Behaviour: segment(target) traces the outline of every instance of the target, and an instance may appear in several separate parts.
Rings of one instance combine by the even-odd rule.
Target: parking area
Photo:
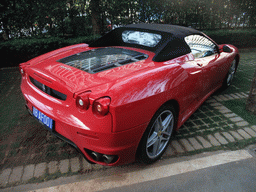
[[[0,115],[0,188],[12,186],[24,183],[30,183],[43,181],[53,179],[62,176],[67,176],[77,174],[85,174],[89,172],[110,168],[99,165],[92,165],[87,163],[77,151],[67,144],[52,135],[29,115],[24,106],[24,102],[19,88],[20,82],[20,75],[17,68],[0,69]],[[188,120],[179,130],[175,135],[171,143],[163,157],[163,159],[217,150],[234,150],[243,148],[251,144],[255,143],[256,133],[256,117],[245,110],[245,105],[249,92],[253,76],[256,66],[256,56],[255,51],[242,51],[239,67],[232,86],[221,92],[217,92],[206,101]]]

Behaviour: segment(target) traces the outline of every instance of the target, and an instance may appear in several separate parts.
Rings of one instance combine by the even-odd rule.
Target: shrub
[[[234,45],[239,48],[245,48],[256,47],[256,29],[231,29],[229,30],[222,30],[204,31],[204,32],[219,44],[230,44]]]
[[[37,56],[48,52],[59,48],[75,44],[84,43],[89,43],[99,37],[100,36],[88,36],[84,37],[72,38],[69,39],[58,37],[45,38],[41,39],[37,39],[33,38],[33,39],[28,38],[24,39],[16,39],[0,43],[0,50],[1,54],[6,58],[2,61],[4,63],[0,66],[3,67],[11,67],[18,66],[18,64],[29,60]]]
[[[2,67],[9,67],[18,66],[18,64],[29,60],[37,56],[50,51],[63,47],[75,44],[82,43],[90,43],[100,36],[83,36],[75,38],[54,37],[37,39],[33,38],[20,39],[16,39],[5,42],[0,43],[0,48],[1,54],[5,56],[5,59],[1,62],[3,62]],[[210,37],[219,44],[232,44],[239,48],[243,48],[256,47],[256,29],[234,29],[226,30],[221,30],[203,31]]]

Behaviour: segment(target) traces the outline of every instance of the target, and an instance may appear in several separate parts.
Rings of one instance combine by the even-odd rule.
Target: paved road
[[[221,191],[230,192],[256,192],[256,159],[248,159],[225,164],[191,172],[159,179],[140,183],[128,186],[105,190],[111,192],[125,192],[136,191],[140,192],[145,191],[155,191],[160,192],[164,191],[179,192],[212,192],[223,192]]]
[[[177,175],[154,180],[140,183],[128,186],[121,187],[112,189],[106,191],[112,192],[123,191],[121,192],[130,191],[156,191],[160,192],[163,191],[182,192],[186,191],[193,192],[203,192],[208,191],[219,192],[223,191],[228,192],[228,191],[233,192],[239,191],[240,192],[255,192],[256,186],[256,158],[250,158],[244,160],[236,161],[198,170],[190,172]]]

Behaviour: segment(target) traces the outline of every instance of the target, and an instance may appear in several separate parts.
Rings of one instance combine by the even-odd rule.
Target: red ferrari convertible
[[[172,132],[178,129],[205,100],[220,87],[228,87],[231,83],[237,68],[239,60],[239,54],[237,48],[231,45],[218,45],[203,33],[194,29],[174,25],[154,24],[133,24],[123,27],[117,28],[90,44],[80,44],[62,48],[35,58],[25,63],[20,64],[20,71],[22,76],[21,89],[24,96],[28,111],[53,134],[69,143],[79,150],[89,162],[112,166],[132,162],[137,159],[144,163],[152,163],[159,159],[165,151],[171,139]]]

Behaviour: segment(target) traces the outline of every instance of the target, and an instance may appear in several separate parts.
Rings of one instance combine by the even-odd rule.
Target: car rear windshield
[[[89,51],[83,52],[58,60],[58,62],[68,65],[87,72],[92,74],[127,64],[146,59],[149,55],[135,51],[121,48],[117,48],[110,47],[106,48],[102,48],[94,49]]]
[[[149,47],[155,47],[160,41],[162,37],[160,34],[150,33],[146,32],[136,31],[127,30],[122,33],[122,39],[125,43],[129,43],[141,45]]]

